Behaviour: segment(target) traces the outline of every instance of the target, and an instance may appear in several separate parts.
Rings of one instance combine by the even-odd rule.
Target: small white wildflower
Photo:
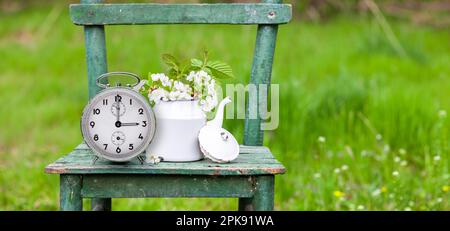
[[[201,104],[203,111],[208,112],[212,110],[217,104],[217,98],[212,96],[208,95],[205,99],[203,104]]]
[[[160,80],[163,86],[170,87],[172,86],[172,82],[168,77],[164,75],[164,76],[160,78]]]
[[[327,142],[326,141],[326,138],[322,136],[319,136],[318,138],[318,142],[323,143]]]
[[[182,92],[181,94],[180,92],[179,99],[184,100],[192,100],[193,98],[191,95],[185,92]]]
[[[441,157],[438,155],[437,155],[433,157],[433,160],[436,161],[440,161]]]
[[[399,162],[401,161],[401,158],[397,156],[394,157],[394,162],[398,163]]]
[[[398,171],[394,171],[393,173],[392,171],[392,175],[395,177],[398,177],[399,176],[399,172]]]
[[[400,149],[399,150],[399,154],[401,155],[405,155],[406,154],[406,150],[402,148]]]
[[[153,82],[154,81],[158,81],[162,76],[166,76],[162,73],[154,73],[156,74],[151,74],[151,76],[150,76]]]
[[[381,193],[381,189],[377,189],[372,192],[372,196],[375,197],[379,196]]]
[[[149,100],[152,101],[157,104],[158,103],[162,100],[165,101],[167,101],[168,92],[166,90],[158,88],[158,89],[153,90],[148,96]]]
[[[176,91],[171,91],[169,94],[168,98],[172,101],[178,100],[178,98],[180,94],[180,92]]]
[[[343,165],[342,167],[341,165],[341,170],[344,171],[348,170],[348,166],[347,165]]]
[[[440,203],[444,200],[443,199],[439,197],[439,198],[436,199],[436,203]]]
[[[438,113],[439,117],[442,118],[446,118],[447,114],[448,113],[444,110],[440,110]]]
[[[191,71],[186,78],[186,80],[191,81],[193,80],[195,75],[196,75],[196,72],[192,71]]]
[[[380,134],[378,134],[375,136],[376,140],[381,141],[382,139],[382,135]]]
[[[359,210],[363,210],[366,208],[362,205],[358,205],[357,209]]]
[[[339,174],[340,173],[340,169],[339,168],[335,168],[334,171],[334,173]]]
[[[363,158],[364,157],[368,155],[368,152],[366,150],[362,150],[360,154]]]
[[[316,173],[312,176],[315,178],[320,178],[321,177],[321,173]]]
[[[404,160],[400,162],[401,167],[402,166],[406,166],[407,165],[407,161],[405,160]]]
[[[387,143],[385,146],[384,144],[383,151],[385,153],[389,153],[390,151],[390,147]]]
[[[406,211],[411,211],[413,210],[409,207],[407,207],[403,210]]]

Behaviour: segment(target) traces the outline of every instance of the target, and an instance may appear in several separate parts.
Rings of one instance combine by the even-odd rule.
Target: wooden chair
[[[274,175],[284,173],[285,169],[272,155],[268,148],[263,147],[263,132],[260,128],[262,119],[258,115],[257,119],[246,118],[244,141],[238,159],[228,164],[216,164],[207,160],[185,163],[175,163],[163,162],[157,165],[142,164],[137,161],[121,164],[100,160],[92,165],[93,153],[83,142],[70,153],[46,167],[45,172],[60,174],[60,210],[82,210],[82,198],[91,198],[91,210],[111,210],[111,198],[176,197],[232,197],[239,198],[239,210],[272,210],[274,205]],[[89,94],[90,99],[100,90],[95,83],[97,77],[107,71],[104,25],[165,24],[254,24],[258,25],[251,76],[251,84],[270,84],[271,73],[278,25],[289,22],[291,18],[291,5],[281,4],[281,0],[264,0],[260,3],[232,4],[101,4],[102,0],[82,0],[80,4],[70,5],[71,20],[77,25],[84,26],[86,50]],[[260,100],[260,104],[247,104],[247,112],[267,106],[267,98]]]

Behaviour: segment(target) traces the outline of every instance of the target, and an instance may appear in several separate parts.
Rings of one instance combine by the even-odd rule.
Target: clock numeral
[[[133,144],[129,144],[129,150],[133,150],[134,146],[133,148]]]
[[[146,121],[142,121],[143,125],[142,123],[142,127],[146,127],[147,126],[147,122]]]
[[[115,96],[115,101],[117,102],[121,102],[122,98],[122,96],[118,95]]]
[[[143,138],[142,133],[140,133],[138,138],[142,140],[144,137]]]
[[[139,108],[138,111],[140,115],[143,115],[143,110],[144,112],[143,108]]]
[[[106,150],[108,146],[108,144],[103,144],[104,146],[104,150]]]
[[[116,153],[120,153],[121,151],[122,150],[118,147],[117,146]]]
[[[108,105],[108,99],[103,99],[103,105]]]
[[[95,122],[93,121],[92,121],[88,124],[93,128],[95,126]]]
[[[129,103],[130,101],[130,105],[132,105],[132,100],[131,97]]]
[[[93,109],[93,114],[96,115],[100,114],[100,109],[96,108],[97,109]]]
[[[98,135],[96,133],[93,138],[95,140],[93,141],[98,141],[99,139]]]

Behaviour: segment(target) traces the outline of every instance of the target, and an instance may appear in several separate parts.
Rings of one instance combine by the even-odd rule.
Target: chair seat
[[[94,153],[84,142],[75,148],[72,152],[52,163],[45,168],[46,173],[63,174],[151,174],[158,175],[162,174],[169,175],[173,174],[180,175],[242,175],[268,175],[281,174],[285,172],[284,166],[274,158],[270,151],[267,147],[257,146],[240,146],[240,154],[237,159],[229,163],[222,164],[216,163],[206,159],[200,161],[190,162],[162,162],[156,165],[145,163],[141,164],[137,159],[124,163],[116,163],[101,158],[94,163]]]

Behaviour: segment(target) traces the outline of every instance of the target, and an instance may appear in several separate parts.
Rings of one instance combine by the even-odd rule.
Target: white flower
[[[167,97],[169,93],[166,90],[160,88],[153,90],[148,96],[149,100],[154,102],[155,103],[159,103],[161,100],[166,101],[167,101]]]
[[[162,73],[154,73],[156,74],[151,74],[151,77],[152,81],[157,81],[163,76],[165,75]]]
[[[366,208],[362,205],[360,205],[356,208],[359,210],[364,210]]]
[[[407,207],[403,210],[406,211],[412,211],[410,207]]]
[[[394,171],[393,173],[392,171],[392,175],[395,177],[398,177],[399,176],[399,172],[398,171]]]
[[[387,143],[385,146],[384,144],[383,151],[385,153],[389,153],[390,151],[390,147]]]
[[[342,167],[341,165],[341,170],[344,171],[348,170],[348,166],[347,165],[343,165]]]
[[[217,104],[217,98],[209,95],[205,98],[204,103],[200,102],[202,106],[203,111],[208,112],[212,110]]]
[[[406,150],[402,148],[400,149],[399,150],[399,154],[401,155],[405,155],[406,154]]]
[[[201,78],[206,79],[206,77],[209,77],[210,78],[208,74],[208,73],[203,70],[201,70],[197,72],[197,75]]]
[[[405,160],[404,160],[400,162],[401,167],[402,166],[406,166],[407,165],[407,161]]]
[[[323,143],[325,143],[326,139],[325,137],[321,136],[318,137],[318,142]]]
[[[381,141],[382,139],[382,135],[381,134],[377,134],[375,138],[377,138],[375,139]]]
[[[192,71],[185,77],[188,82],[188,85],[181,81],[171,79],[163,73],[153,74],[150,76],[155,85],[153,86],[157,88],[151,91],[148,96],[151,101],[157,103],[161,101],[191,100],[196,99],[200,99],[199,104],[202,108],[203,111],[208,112],[214,109],[218,105],[217,93],[215,87],[216,82],[206,71],[201,70],[199,71]]]
[[[163,86],[166,86],[171,87],[172,83],[172,82],[168,77],[164,75],[164,76],[160,78],[160,80]]]
[[[207,91],[209,95],[216,95],[215,86],[215,82],[213,79],[210,83],[210,84],[207,85]]]
[[[372,192],[372,196],[375,197],[380,195],[381,194],[381,190],[380,189],[376,189],[376,190]]]
[[[438,113],[439,117],[441,118],[445,118],[447,116],[447,112],[444,110],[440,110]]]
[[[362,157],[369,155],[367,154],[369,153],[365,150],[362,150],[360,154]]]
[[[401,158],[397,156],[395,157],[394,158],[394,162],[398,163],[399,162],[401,161]]]
[[[179,96],[179,99],[182,100],[192,100],[193,98],[191,95],[185,92],[181,92]]]
[[[196,75],[196,72],[192,71],[191,71],[186,78],[186,80],[191,81],[193,80]]]
[[[434,162],[435,161],[438,161],[442,158],[438,155],[437,155],[433,157]]]
[[[180,92],[178,91],[171,91],[169,94],[168,98],[170,99],[168,100],[174,101],[180,99],[178,98],[180,94]]]
[[[334,173],[339,174],[340,173],[340,169],[339,168],[335,168],[334,171]]]

